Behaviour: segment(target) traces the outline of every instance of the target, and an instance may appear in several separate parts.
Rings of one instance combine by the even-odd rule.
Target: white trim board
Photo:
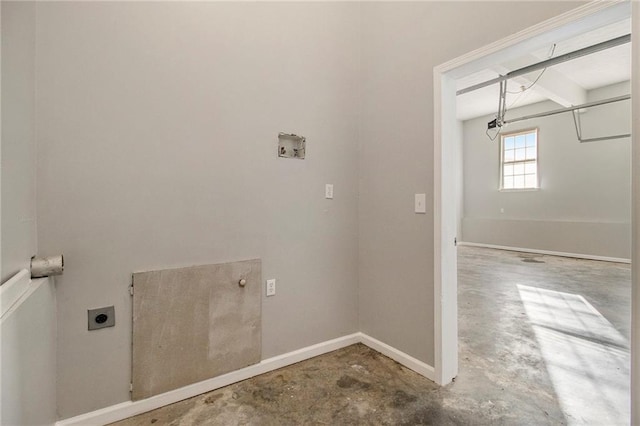
[[[31,279],[29,271],[22,269],[7,281],[0,286],[0,319],[15,305],[22,299],[29,290],[31,286]]]
[[[378,340],[359,332],[327,341],[264,360],[257,364],[213,378],[145,399],[137,401],[128,401],[56,422],[55,426],[75,426],[102,425],[121,420],[205,393],[284,367],[327,353],[358,343],[362,343],[399,363],[431,380],[434,380],[434,368],[427,364]]]
[[[625,263],[630,264],[632,260],[624,258],[618,258],[594,255],[562,252],[537,249],[513,247],[471,242],[457,242],[458,246],[480,247],[485,248],[518,252],[530,253],[548,255],[581,259],[603,261],[619,263]]]

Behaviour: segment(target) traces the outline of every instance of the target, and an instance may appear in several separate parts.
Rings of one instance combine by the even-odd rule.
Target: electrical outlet
[[[268,279],[266,283],[266,296],[274,296],[276,293],[276,280],[274,279]]]
[[[113,305],[108,307],[93,309],[88,310],[88,330],[94,330],[109,327],[115,326],[115,310]]]
[[[326,184],[325,187],[325,198],[328,199],[333,199],[333,184]]]

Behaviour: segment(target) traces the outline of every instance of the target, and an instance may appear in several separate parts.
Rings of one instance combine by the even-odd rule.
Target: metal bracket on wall
[[[510,124],[515,122],[554,115],[567,112],[572,112],[578,140],[582,143],[624,138],[632,136],[630,134],[623,134],[599,137],[591,138],[582,138],[582,134],[580,120],[577,111],[584,109],[608,104],[627,100],[631,99],[631,95],[625,95],[592,102],[574,106],[568,107],[545,112],[525,116],[503,121],[503,124]]]
[[[624,134],[605,136],[601,137],[585,138],[582,137],[582,130],[579,111],[577,110],[572,110],[572,114],[575,127],[576,131],[577,138],[580,143],[594,142],[606,140],[612,140],[617,139],[626,138],[631,136],[631,134]]]

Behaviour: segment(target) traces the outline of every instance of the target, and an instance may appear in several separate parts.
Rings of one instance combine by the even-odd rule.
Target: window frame
[[[500,138],[499,157],[499,186],[498,188],[500,192],[536,191],[540,190],[539,147],[539,127],[535,127],[502,134]],[[504,188],[504,167],[505,163],[504,159],[505,155],[505,148],[504,146],[506,138],[529,134],[534,132],[536,136],[536,156],[535,160],[536,170],[536,178],[535,187],[515,188]],[[506,164],[525,163],[533,160],[523,160],[517,161],[513,160]]]

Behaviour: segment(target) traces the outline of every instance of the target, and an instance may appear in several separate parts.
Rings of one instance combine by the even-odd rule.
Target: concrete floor
[[[300,424],[475,425],[552,425],[567,424],[620,425],[629,423],[628,381],[629,369],[628,343],[630,328],[630,269],[629,265],[465,247],[459,247],[459,318],[460,374],[454,383],[441,387],[362,345],[356,345],[257,377],[117,423],[121,426],[148,425],[296,425]]]

